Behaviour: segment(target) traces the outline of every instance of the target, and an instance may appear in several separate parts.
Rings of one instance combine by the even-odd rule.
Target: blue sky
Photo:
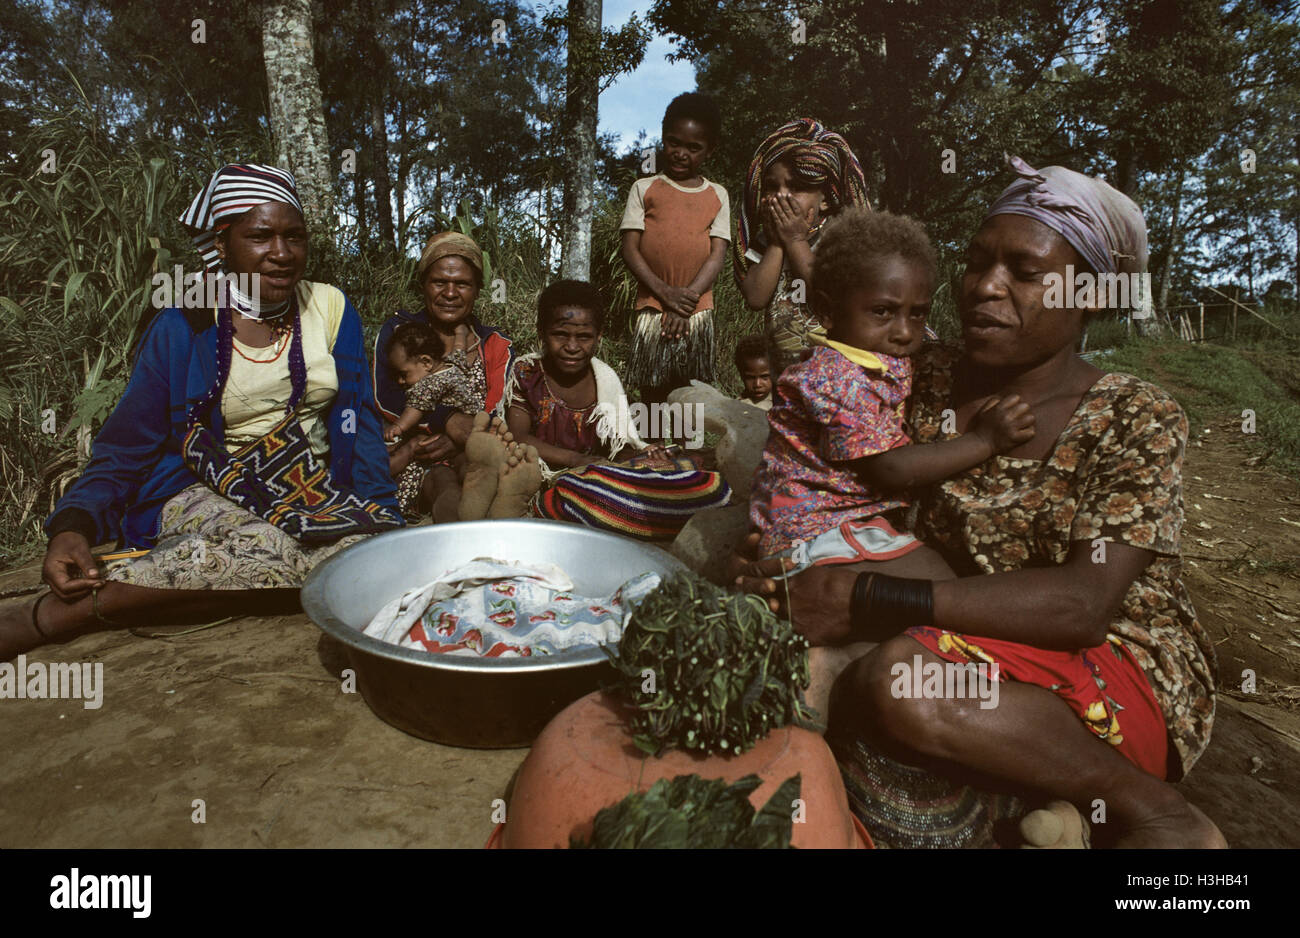
[[[689,62],[669,63],[665,57],[674,48],[666,37],[656,36],[648,47],[642,65],[633,72],[623,75],[601,95],[599,103],[599,132],[617,134],[621,139],[618,149],[631,146],[640,130],[645,129],[649,138],[657,138],[663,112],[671,98],[695,87],[694,69]],[[651,5],[650,0],[603,0],[602,23],[607,28],[622,25],[635,12],[643,17]]]

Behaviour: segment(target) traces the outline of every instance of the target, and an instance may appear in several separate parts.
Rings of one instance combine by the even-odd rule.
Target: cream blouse
[[[287,335],[271,346],[256,349],[235,339],[230,372],[221,401],[227,449],[233,453],[268,433],[282,418],[292,392]],[[339,387],[332,349],[338,333],[345,305],[343,294],[338,288],[329,285],[300,281],[296,288],[299,302],[303,350],[307,373],[307,386],[295,413],[314,453],[325,457],[329,450],[326,414],[333,404]]]

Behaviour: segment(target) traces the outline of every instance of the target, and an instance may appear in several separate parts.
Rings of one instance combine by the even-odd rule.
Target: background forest
[[[506,288],[503,304],[484,291],[479,315],[531,348],[535,295],[572,257],[575,179],[581,171],[571,139],[595,96],[574,89],[604,86],[639,63],[651,34],[667,35],[723,109],[724,139],[704,171],[730,191],[735,216],[753,147],[775,126],[794,116],[813,116],[845,134],[864,164],[872,205],[920,217],[941,249],[946,275],[936,298],[936,326],[955,334],[952,287],[965,241],[1006,179],[1002,153],[1102,175],[1135,198],[1147,214],[1160,334],[1137,342],[1123,321],[1095,325],[1088,346],[1114,348],[1116,366],[1139,370],[1159,354],[1162,369],[1199,380],[1229,408],[1242,395],[1257,408],[1275,407],[1271,444],[1283,462],[1300,459],[1300,315],[1300,4],[1275,0],[1136,0],[1117,4],[1063,0],[881,0],[784,3],[759,0],[659,0],[620,28],[567,37],[599,2],[523,3],[516,0],[161,0],[148,4],[91,0],[0,0],[0,424],[0,564],[27,556],[41,542],[38,525],[87,455],[89,440],[125,386],[132,338],[150,308],[151,274],[198,263],[177,217],[214,168],[229,161],[273,161],[321,147],[327,223],[316,226],[308,277],[342,286],[372,328],[397,308],[414,305],[413,255],[433,231],[453,225],[478,237]],[[601,357],[621,365],[632,284],[618,257],[618,223],[627,189],[656,140],[665,99],[644,121],[650,138],[619,148],[608,138],[596,139],[589,277],[605,291],[615,315]],[[324,133],[301,141],[276,126],[271,76],[286,73],[317,82]],[[720,373],[734,383],[729,350],[762,319],[740,302],[728,264],[719,281]],[[313,59],[263,43],[268,19],[288,13],[308,24]]]

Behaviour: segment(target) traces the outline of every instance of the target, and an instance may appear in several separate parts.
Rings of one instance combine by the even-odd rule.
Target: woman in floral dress
[[[1122,275],[1146,268],[1146,225],[1135,203],[1103,182],[1056,166],[1040,172],[1013,158],[1018,178],[996,201],[969,246],[960,299],[963,346],[933,345],[917,356],[910,422],[916,444],[956,436],[990,398],[1016,394],[1031,405],[1037,434],[1028,443],[924,491],[914,532],[943,553],[959,577],[949,581],[866,578],[850,566],[813,567],[788,581],[795,624],[820,650],[818,664],[837,677],[830,699],[832,732],[855,810],[880,841],[918,846],[987,844],[997,815],[1011,812],[1010,799],[955,790],[943,780],[976,781],[982,788],[1071,802],[1093,821],[1093,843],[1153,847],[1224,846],[1217,827],[1167,782],[1181,779],[1208,745],[1214,713],[1215,653],[1180,579],[1181,471],[1188,422],[1178,404],[1161,388],[1130,375],[1105,373],[1074,354],[1087,318],[1104,307],[1062,308],[1048,288],[1073,271]],[[994,707],[971,694],[910,694],[899,674],[954,663],[983,664],[999,683]],[[782,598],[778,565],[750,563],[740,584]]]

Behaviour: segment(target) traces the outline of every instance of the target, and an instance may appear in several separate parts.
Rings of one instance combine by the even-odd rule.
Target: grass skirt
[[[692,379],[715,385],[715,335],[713,310],[700,311],[690,317],[686,337],[664,341],[661,332],[661,311],[649,308],[637,311],[632,326],[632,342],[625,385],[630,388],[674,388],[688,385]]]

